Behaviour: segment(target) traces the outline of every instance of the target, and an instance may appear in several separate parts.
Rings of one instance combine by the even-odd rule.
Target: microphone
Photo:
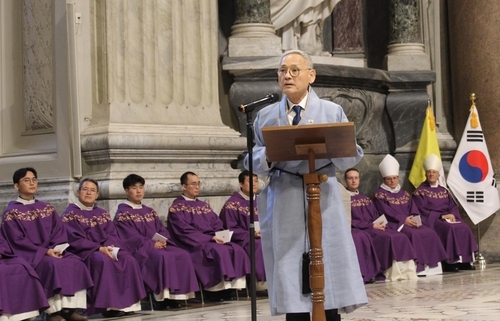
[[[280,96],[276,93],[270,93],[263,98],[247,104],[243,104],[239,106],[239,110],[246,113],[251,112],[256,108],[262,105],[270,104],[278,101]]]

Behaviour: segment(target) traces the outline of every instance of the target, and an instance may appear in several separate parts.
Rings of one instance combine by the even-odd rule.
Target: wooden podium
[[[354,123],[350,122],[343,123],[333,123],[296,126],[288,126],[266,127],[262,129],[267,153],[267,159],[272,162],[299,160],[309,160],[309,173],[303,175],[307,189],[308,211],[308,227],[310,246],[309,254],[311,261],[309,268],[310,272],[310,277],[312,309],[312,321],[325,321],[324,302],[324,271],[322,241],[322,221],[320,205],[320,183],[325,182],[328,178],[326,174],[318,175],[315,168],[315,159],[351,157],[357,156],[355,137]]]

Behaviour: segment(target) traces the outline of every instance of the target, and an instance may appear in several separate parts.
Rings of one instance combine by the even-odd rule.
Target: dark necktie
[[[296,106],[293,106],[293,110],[294,110],[296,114],[293,119],[292,121],[292,125],[296,125],[300,122],[301,118],[301,115],[300,115],[302,107],[298,105],[294,105]]]

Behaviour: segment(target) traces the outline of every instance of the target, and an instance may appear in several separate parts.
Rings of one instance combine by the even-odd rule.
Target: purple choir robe
[[[373,228],[373,223],[380,215],[370,198],[362,194],[351,195],[351,224],[353,228],[362,230],[371,235],[372,239],[378,259],[381,265],[381,270],[384,271],[391,267],[394,261],[405,261],[412,260],[416,258],[415,252],[407,236],[404,234],[388,228],[384,231],[377,230]]]
[[[49,307],[44,291],[38,276],[31,266],[23,259],[15,256],[7,242],[0,235],[0,315],[5,314],[13,315],[38,310],[41,312]]]
[[[247,196],[246,198],[239,192],[234,192],[232,196],[228,199],[222,208],[219,216],[223,223],[223,227],[234,232],[232,236],[231,241],[236,243],[245,249],[246,253],[250,256],[250,236],[249,232],[250,228],[250,202]],[[255,268],[257,281],[263,282],[266,281],[261,239],[256,237],[255,242]],[[254,221],[258,223],[258,217],[257,202],[254,200]]]
[[[421,214],[423,223],[434,229],[440,238],[447,254],[447,258],[450,263],[458,262],[460,255],[463,262],[473,262],[473,252],[479,250],[475,241],[474,236],[469,226],[463,222],[456,204],[447,190],[443,186],[431,187],[427,182],[423,182],[414,192],[413,199]],[[449,223],[439,218],[443,214],[453,214],[459,223]]]
[[[104,312],[109,308],[126,308],[136,303],[147,296],[145,290],[139,265],[133,256],[125,250],[124,246],[119,238],[109,213],[103,209],[96,206],[87,208],[79,204],[70,204],[63,214],[62,219],[67,231],[69,242],[71,246],[70,251],[79,256],[87,265],[95,286],[87,292],[88,315]],[[117,261],[112,260],[104,254],[99,251],[101,246],[112,246],[120,248]]]
[[[361,272],[363,279],[365,283],[370,281],[376,277],[380,272],[384,272],[381,269],[381,265],[377,257],[377,254],[374,248],[370,235],[364,231],[357,229],[351,229],[351,232],[354,243]]]
[[[400,231],[408,237],[415,251],[416,259],[416,271],[420,272],[424,270],[426,265],[430,267],[436,267],[438,263],[446,259],[446,253],[441,243],[437,234],[430,228],[424,225],[417,228],[412,228],[403,224],[409,215],[420,215],[418,209],[412,200],[411,195],[402,189],[396,193],[392,193],[380,187],[374,193],[373,203],[380,214],[385,214],[388,221],[387,228],[397,231],[400,226],[405,226]]]
[[[210,205],[198,199],[194,200],[186,200],[182,195],[174,200],[169,210],[167,221],[167,227],[178,244],[189,252],[194,263],[197,275],[203,287],[208,288],[215,286],[224,280],[229,281],[243,277],[247,274],[250,274],[250,265],[248,257],[243,248],[234,242],[230,242],[223,244],[219,244],[212,240],[215,232],[223,230],[223,224],[219,217],[213,211]]]
[[[143,204],[138,205],[128,202],[119,204],[114,220],[119,236],[126,241],[126,245],[137,260],[141,268],[143,279],[146,285],[146,290],[155,294],[159,294],[168,288],[170,294],[186,294],[198,291],[199,289],[193,264],[188,253],[177,246],[164,226],[155,210]],[[167,247],[164,249],[156,249],[154,246],[155,242],[151,239],[156,233],[160,234],[167,238]]]
[[[91,288],[93,284],[91,277],[87,268],[80,258],[66,250],[61,258],[50,257],[46,254],[48,249],[53,249],[56,245],[68,242],[67,234],[60,217],[53,206],[44,202],[36,200],[32,203],[24,204],[18,200],[9,203],[3,215],[2,234],[9,243],[15,254],[29,262],[36,272],[40,279],[45,292],[46,298],[51,298],[57,294],[64,296],[72,296],[79,291]]]

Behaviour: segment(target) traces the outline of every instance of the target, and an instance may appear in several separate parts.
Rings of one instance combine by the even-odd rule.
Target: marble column
[[[236,20],[232,28],[232,33],[229,38],[228,49],[228,57],[235,57],[266,56],[277,56],[281,55],[281,39],[275,35],[275,31],[274,27],[271,23],[270,14],[270,0],[236,0]]]
[[[388,71],[393,71],[430,70],[430,60],[424,49],[424,45],[422,41],[421,32],[419,0],[390,0],[390,35],[389,39],[388,52],[385,58],[385,66]]]
[[[500,49],[500,33],[498,27],[500,23],[500,2],[482,0],[476,1],[455,0],[447,2],[448,16],[448,24],[451,84],[451,94],[455,129],[454,134],[456,141],[460,141],[469,113],[470,102],[469,96],[473,91],[477,97],[476,103],[482,128],[492,163],[492,166],[497,178],[500,171],[500,133],[497,128],[500,121],[500,116],[498,109],[500,79],[498,77],[500,70],[500,65],[498,61],[498,53]],[[488,262],[500,262],[500,249],[498,245],[500,240],[500,217],[494,215],[479,224],[481,231],[481,252],[486,258]]]
[[[364,56],[363,42],[362,13],[362,5],[361,0],[341,0],[334,8],[332,13],[333,19],[333,55],[342,57],[363,58]]]
[[[245,149],[245,139],[237,132],[224,125],[221,119],[218,94],[217,0],[199,0],[178,1],[107,0],[91,3],[91,33],[95,36],[91,39],[92,67],[92,114],[91,125],[82,132],[82,155],[86,164],[84,173],[101,181],[100,195],[113,213],[119,199],[125,198],[121,184],[124,177],[131,173],[136,173],[146,178],[146,195],[165,215],[170,202],[163,199],[176,197],[181,194],[180,175],[186,171],[192,171],[198,174],[203,182],[202,196],[214,196],[215,207],[236,189],[238,173],[230,168],[230,162]]]

